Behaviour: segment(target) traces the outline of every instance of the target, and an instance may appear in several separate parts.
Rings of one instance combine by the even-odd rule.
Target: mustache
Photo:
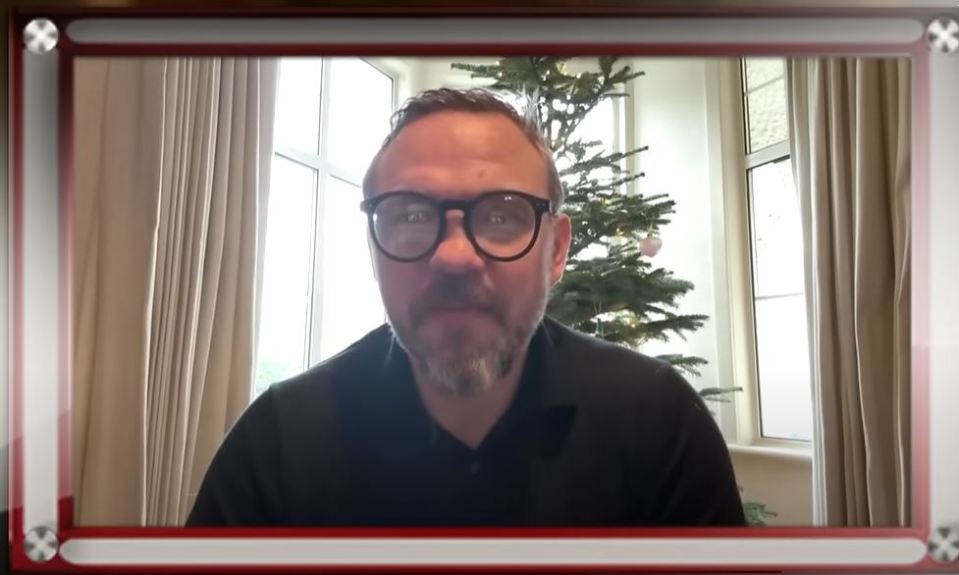
[[[438,277],[428,285],[424,292],[412,302],[410,313],[412,321],[417,324],[424,320],[427,315],[435,310],[447,308],[475,308],[498,317],[499,308],[491,291],[484,288],[478,284],[475,278],[460,276],[445,275]]]

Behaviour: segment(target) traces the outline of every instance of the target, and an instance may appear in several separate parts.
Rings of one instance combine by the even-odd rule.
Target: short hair
[[[553,212],[559,210],[565,199],[564,189],[560,179],[552,151],[543,133],[536,107],[529,96],[525,96],[521,111],[490,90],[478,88],[460,90],[445,88],[424,91],[409,99],[391,116],[391,130],[371,162],[363,179],[362,187],[364,197],[370,197],[373,177],[379,158],[405,127],[414,122],[427,116],[446,111],[452,111],[499,114],[507,118],[524,133],[528,140],[537,150],[545,162],[549,198],[552,203]]]

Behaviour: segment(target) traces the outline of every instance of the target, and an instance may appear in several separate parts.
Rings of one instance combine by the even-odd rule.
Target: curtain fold
[[[74,305],[73,466],[75,519],[78,524],[140,525],[145,519],[142,503],[144,498],[146,429],[141,422],[146,404],[148,344],[144,328],[149,323],[148,308],[143,304],[153,280],[152,258],[160,176],[160,123],[163,107],[162,92],[153,88],[164,83],[163,61],[77,59],[74,76],[75,189],[74,208]]]
[[[75,73],[76,145],[75,251],[76,365],[74,375],[74,446],[75,518],[78,525],[178,525],[185,519],[191,500],[216,446],[249,401],[253,377],[254,306],[270,162],[276,68],[274,60],[217,58],[130,59],[79,59]]]
[[[793,163],[803,222],[812,369],[816,405],[814,475],[814,521],[828,526],[896,526],[909,524],[910,405],[909,396],[910,321],[909,266],[910,125],[909,66],[906,59],[792,59],[787,61],[787,93]]]

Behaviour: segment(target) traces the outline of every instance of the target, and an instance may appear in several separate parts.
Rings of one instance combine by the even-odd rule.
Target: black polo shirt
[[[187,525],[398,526],[595,526],[744,525],[745,520],[728,452],[718,429],[699,395],[674,369],[660,361],[574,331],[546,317],[534,335],[517,393],[508,409],[476,450],[464,445],[432,420],[420,401],[407,357],[386,325],[374,331],[337,356],[292,379],[272,386],[254,401],[233,427],[212,461]]]

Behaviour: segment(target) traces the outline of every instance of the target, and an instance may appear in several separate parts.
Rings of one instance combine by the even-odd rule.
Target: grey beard
[[[469,332],[451,331],[442,345],[446,349],[430,349],[418,338],[416,313],[411,325],[397,324],[388,316],[388,320],[400,345],[420,370],[427,383],[442,392],[464,397],[474,396],[489,390],[508,373],[514,362],[516,353],[530,341],[537,326],[542,319],[547,305],[548,289],[544,288],[543,293],[528,312],[515,323],[510,322],[502,315],[495,314],[502,330],[500,336],[492,344],[481,349],[470,349]],[[450,287],[443,290],[436,289],[439,296],[456,299],[457,293]]]
[[[513,361],[512,352],[505,350],[496,350],[482,355],[464,358],[447,359],[435,358],[424,358],[417,361],[427,382],[442,392],[461,397],[471,397],[487,391],[493,387],[495,383],[508,373]]]

